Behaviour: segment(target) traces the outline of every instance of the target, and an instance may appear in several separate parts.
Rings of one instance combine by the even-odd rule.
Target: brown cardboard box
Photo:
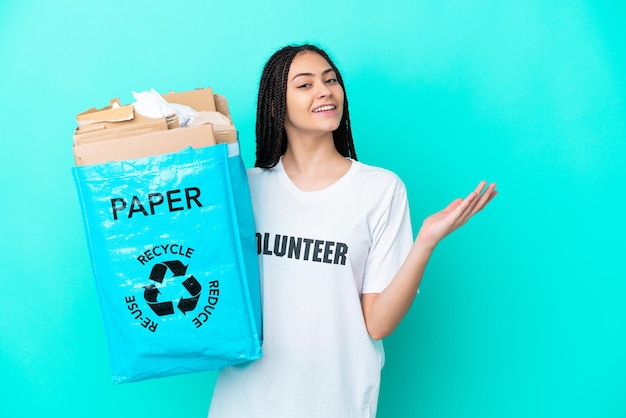
[[[178,127],[178,120],[175,116],[153,119],[142,116],[133,111],[131,104],[132,118],[114,122],[105,119],[119,118],[123,115],[128,116],[128,106],[113,108],[115,99],[111,101],[111,106],[99,110],[91,109],[78,115],[82,118],[83,123],[76,129],[74,137],[74,152],[76,165],[90,165],[176,152],[190,146],[195,148],[213,145],[224,142],[229,143],[237,141],[237,133],[231,119],[226,100],[223,96],[214,95],[211,87],[176,93],[172,92],[162,95],[168,102],[186,105],[197,111],[218,111],[226,116],[232,125],[214,125],[209,124],[183,128]],[[119,108],[126,108],[123,113]],[[88,125],[83,122],[89,120]]]

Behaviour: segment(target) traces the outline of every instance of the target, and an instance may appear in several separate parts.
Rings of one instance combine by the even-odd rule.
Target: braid
[[[285,129],[287,77],[292,62],[296,55],[304,50],[318,53],[330,64],[336,74],[338,82],[345,91],[344,83],[338,70],[327,54],[322,50],[312,45],[305,44],[298,46],[287,46],[274,53],[264,67],[261,78],[257,102],[256,136],[257,138],[256,167],[269,168],[274,167],[285,152],[287,147],[287,139]],[[353,142],[349,117],[347,96],[345,93],[342,119],[339,127],[333,132],[333,136],[336,149],[342,155],[356,160],[356,154]]]

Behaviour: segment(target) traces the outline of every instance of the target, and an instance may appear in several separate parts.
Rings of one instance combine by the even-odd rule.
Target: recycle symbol
[[[201,285],[193,275],[189,275],[182,283],[184,287],[191,296],[187,298],[180,298],[177,307],[184,314],[195,309],[201,293]],[[187,265],[177,260],[154,264],[149,279],[158,283],[162,283],[168,271],[172,272],[174,277],[186,276]],[[157,299],[161,292],[154,284],[144,286],[144,297],[150,307],[158,316],[162,316],[174,314],[174,305],[173,301],[158,302]]]

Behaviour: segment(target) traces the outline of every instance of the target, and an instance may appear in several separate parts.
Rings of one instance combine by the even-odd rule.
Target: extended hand
[[[476,188],[464,199],[458,198],[451,202],[445,209],[430,216],[425,219],[418,233],[416,240],[420,242],[428,247],[433,248],[444,238],[452,232],[464,224],[474,215],[483,209],[493,198],[498,193],[495,189],[496,185],[492,183],[485,190],[486,181],[481,181]]]

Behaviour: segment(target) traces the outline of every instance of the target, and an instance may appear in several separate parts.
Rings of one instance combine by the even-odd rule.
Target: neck
[[[351,162],[345,158],[336,150],[332,136],[332,132],[320,138],[295,141],[289,138],[287,149],[283,156],[282,163],[285,171],[295,185],[304,191],[313,191],[323,189],[336,181],[344,175],[350,168]]]
[[[296,139],[290,136],[285,154],[283,158],[283,165],[287,159],[287,164],[293,165],[302,169],[306,169],[309,167],[315,167],[333,160],[338,156],[340,156],[335,147],[332,133],[327,133],[329,134],[317,137],[300,137]]]

